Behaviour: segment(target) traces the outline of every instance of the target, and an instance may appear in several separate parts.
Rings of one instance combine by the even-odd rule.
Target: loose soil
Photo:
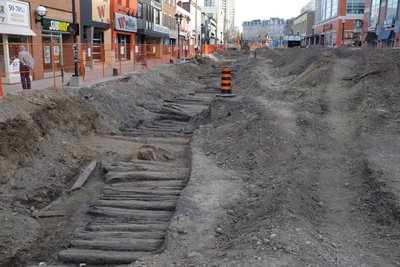
[[[0,100],[0,220],[3,226],[0,230],[0,266],[36,265],[41,261],[56,265],[69,264],[59,260],[59,252],[68,247],[73,233],[89,222],[82,220],[89,202],[96,200],[105,176],[99,167],[81,190],[68,194],[69,189],[82,169],[93,160],[127,162],[139,151],[149,149],[159,155],[157,161],[174,160],[190,167],[190,177],[178,200],[161,250],[127,265],[134,266],[400,266],[399,208],[400,124],[400,100],[397,88],[400,81],[400,53],[396,50],[367,50],[314,48],[280,50],[263,49],[258,51],[256,60],[237,51],[225,51],[191,63],[169,65],[129,76],[90,88],[33,91],[7,96]],[[213,98],[208,104],[210,109],[204,113],[201,108],[185,110],[193,124],[185,139],[170,132],[154,138],[145,135],[154,120],[167,111],[164,100],[202,96],[215,92],[219,85],[218,70],[220,66],[233,66],[236,98]],[[32,214],[53,207],[64,212],[63,216],[36,218]]]

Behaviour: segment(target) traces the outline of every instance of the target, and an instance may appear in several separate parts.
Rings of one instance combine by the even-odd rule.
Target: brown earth
[[[234,65],[236,98],[214,100],[210,108],[210,121],[194,133],[191,144],[191,178],[178,203],[177,211],[170,225],[164,252],[135,262],[131,266],[400,266],[399,209],[400,124],[399,109],[400,52],[396,50],[308,49],[260,50],[257,59],[249,58],[236,52],[223,52],[201,62],[172,65],[133,75],[117,81],[91,88],[55,90],[51,89],[8,96],[0,100],[0,200],[0,220],[3,226],[0,230],[0,266],[23,266],[41,261],[57,263],[55,253],[63,244],[52,241],[48,233],[50,228],[62,236],[64,221],[51,224],[32,217],[32,211],[43,208],[66,193],[81,169],[93,159],[124,155],[143,146],[114,141],[106,136],[116,135],[155,116],[154,112],[160,109],[162,100],[218,86],[218,77],[211,77],[213,66]],[[47,246],[48,253],[37,253]],[[72,205],[79,205],[78,198]],[[174,151],[172,144],[167,150]]]

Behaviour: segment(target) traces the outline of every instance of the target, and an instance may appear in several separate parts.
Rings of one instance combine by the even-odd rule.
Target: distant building
[[[315,11],[316,9],[316,4],[317,0],[311,0],[301,9],[301,13],[303,13],[307,11]]]
[[[277,18],[272,18],[268,20],[256,20],[243,22],[242,26],[243,26],[242,40],[251,44],[264,44],[268,43],[273,40],[280,40],[285,33],[286,23],[285,19]]]
[[[327,46],[351,46],[352,44],[360,42],[362,37],[362,30],[359,23],[363,18],[365,3],[364,5],[364,0],[317,0],[316,5],[316,9],[314,31],[315,34],[313,42],[320,45]]]
[[[315,11],[305,11],[296,18],[294,20],[293,30],[293,34],[298,35],[301,37],[301,43],[303,46],[310,45],[314,45],[313,40],[314,40],[313,36],[314,32],[313,29],[315,18]]]
[[[400,18],[398,10],[400,0],[366,0],[365,3],[364,26],[363,42],[362,46],[365,48],[381,48],[400,47],[399,41],[400,33]]]

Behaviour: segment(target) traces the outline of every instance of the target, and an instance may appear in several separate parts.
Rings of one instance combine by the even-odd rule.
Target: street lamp
[[[38,6],[35,12],[37,13],[35,14],[41,18],[39,19],[35,18],[35,23],[36,23],[40,22],[42,26],[43,24],[43,17],[45,17],[46,16],[48,12],[46,8],[45,7],[40,5],[41,6]]]
[[[182,21],[183,15],[181,14],[176,13],[175,16],[176,21],[178,28],[178,38],[177,36],[178,40],[178,59],[180,59],[180,41],[179,43],[180,36],[179,38],[180,32],[180,26]]]
[[[344,47],[344,35],[345,23],[346,21],[343,17],[342,22],[342,47]]]

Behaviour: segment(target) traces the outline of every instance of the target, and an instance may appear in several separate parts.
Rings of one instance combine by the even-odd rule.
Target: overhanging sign
[[[62,32],[69,33],[73,31],[72,22],[64,21],[53,19],[43,18],[43,28],[41,28],[45,31],[49,31]]]
[[[129,16],[123,14],[117,13],[115,13],[115,28],[116,30],[132,32],[137,32],[137,20],[135,17]]]

